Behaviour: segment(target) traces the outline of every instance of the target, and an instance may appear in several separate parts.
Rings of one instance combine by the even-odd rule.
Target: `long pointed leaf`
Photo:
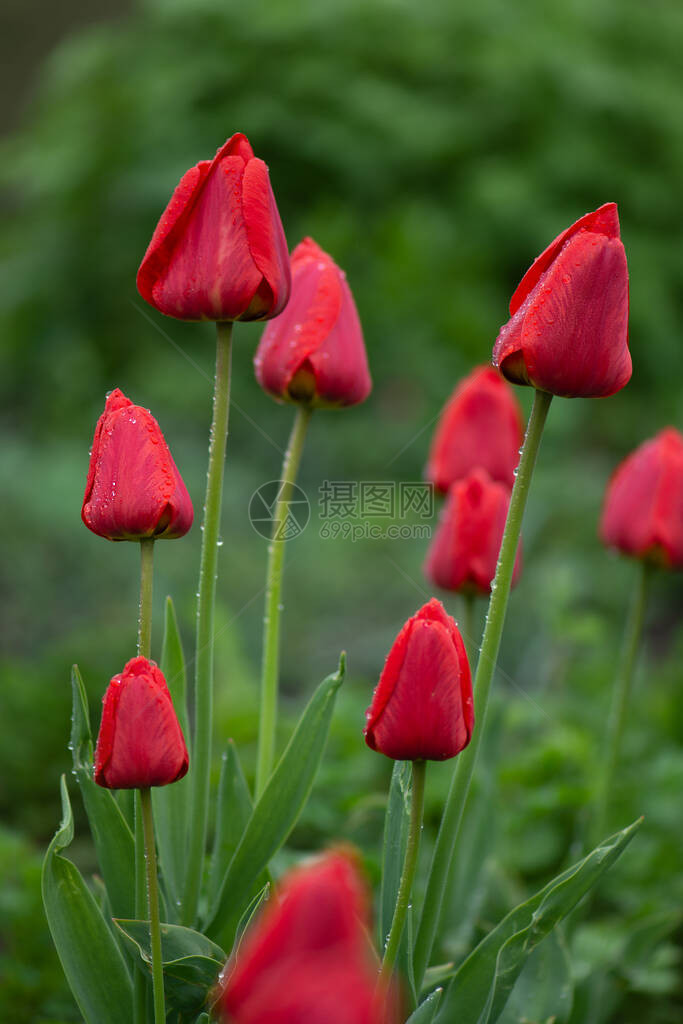
[[[62,775],[61,790],[63,813],[62,822],[47,850],[42,873],[42,894],[49,926],[63,969],[86,1024],[129,1024],[132,1019],[132,985],[122,954],[105,919],[76,867],[60,852],[70,845],[74,836],[73,818],[66,781]]]
[[[406,1024],[430,1024],[434,1019],[438,1009],[444,989],[438,988],[426,998],[423,1002],[411,1015],[406,1022]]]
[[[573,1001],[573,982],[568,955],[562,939],[560,929],[556,928],[529,956],[515,984],[499,1019],[499,1024],[525,1024],[529,1021],[545,1022],[550,1021],[554,1024],[567,1024],[571,1013]]]
[[[619,856],[641,825],[641,818],[627,828],[607,839],[582,860],[562,873],[531,898],[513,910],[484,939],[457,970],[446,994],[438,1019],[446,1024],[456,1018],[460,1024],[494,1024],[498,1019],[528,956],[557,923],[568,914],[604,872]]]
[[[383,953],[392,922],[404,859],[410,811],[411,762],[395,761],[393,768],[385,818],[380,899],[378,919],[379,939],[379,950]]]
[[[162,878],[170,916],[173,921],[180,919],[184,873],[186,866],[187,832],[189,815],[190,779],[186,777],[168,786],[153,788],[152,793],[156,837]],[[160,666],[168,685],[176,712],[189,750],[190,744],[187,710],[185,661],[174,608],[171,598],[167,596],[165,610],[165,626]]]
[[[242,838],[223,880],[217,899],[211,909],[205,931],[211,936],[219,939],[226,948],[232,944],[236,925],[250,897],[254,883],[290,833],[309,795],[325,747],[337,691],[344,677],[345,659],[342,654],[338,672],[326,678],[320,685],[309,702],[281,759],[263,794],[254,808]]]
[[[72,753],[74,771],[80,788],[94,843],[101,873],[106,887],[112,914],[116,916],[130,916],[134,911],[134,841],[132,832],[112,792],[95,784],[92,773],[93,749],[87,695],[78,667],[74,666],[72,670],[72,723],[70,744]]]
[[[242,769],[234,742],[230,739],[223,755],[219,787],[216,830],[207,891],[208,905],[212,906],[219,895],[220,887],[251,815],[253,808],[251,796]]]

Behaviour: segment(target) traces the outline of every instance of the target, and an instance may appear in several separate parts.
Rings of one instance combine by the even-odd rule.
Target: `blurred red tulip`
[[[632,556],[649,560],[669,569],[683,569],[683,436],[671,426],[642,444],[620,464],[611,479],[607,489],[600,530],[604,543]]]
[[[178,538],[189,530],[193,520],[192,503],[157,422],[148,410],[134,404],[117,388],[107,396],[105,408],[97,423],[91,454],[81,516],[84,523],[94,533],[111,540],[140,540],[146,538]]]
[[[608,203],[581,218],[556,238],[531,266],[516,290],[510,303],[511,318],[500,330],[493,352],[493,362],[509,380],[565,397],[602,397],[611,395],[625,386],[631,377],[632,366],[628,345],[628,274],[625,252],[621,241],[616,203]]]
[[[489,595],[494,577],[509,505],[510,491],[505,485],[492,481],[486,470],[476,469],[465,478],[452,485],[425,562],[424,573],[430,581],[443,589]],[[518,549],[512,582],[512,586],[517,582],[521,568],[520,553]]]
[[[474,468],[483,467],[493,479],[512,486],[523,436],[523,428],[519,405],[511,388],[495,369],[488,365],[476,368],[459,383],[441,414],[433,439],[425,475],[437,490],[445,493],[452,483],[464,477]]]
[[[167,785],[183,777],[189,768],[188,752],[164,677],[157,665],[143,657],[135,657],[127,663],[122,673],[112,678],[103,700],[103,711],[95,755],[95,782],[105,788],[128,789]]]
[[[279,891],[248,932],[240,947],[239,955],[228,961],[220,979],[216,1011],[233,1024],[377,1024],[381,1020],[393,1024],[393,996],[386,999],[388,1017],[378,1012],[376,994],[378,969],[367,934],[369,923],[369,899],[353,859],[344,853],[334,852],[293,870],[284,880]]]
[[[163,314],[184,320],[210,320],[220,321],[268,319],[280,313],[288,301],[291,281],[287,245],[265,163],[255,157],[247,138],[236,132],[218,151],[212,161],[203,160],[184,174],[158,224],[137,275],[137,286],[142,297]]]
[[[397,760],[444,760],[455,756],[468,745],[472,736],[474,717],[470,670],[464,645],[455,621],[447,614],[439,601],[432,598],[401,629],[388,656],[366,717],[365,740],[371,748]]]
[[[292,290],[290,302],[283,313],[267,325],[255,356],[255,370],[258,382],[265,391],[279,399],[319,406],[350,406],[364,401],[370,393],[371,383],[362,333],[354,301],[344,274],[332,259],[310,238],[305,238],[292,253]]]

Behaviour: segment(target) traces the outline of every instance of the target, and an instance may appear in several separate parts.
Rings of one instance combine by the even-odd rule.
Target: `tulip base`
[[[471,743],[459,756],[444,809],[431,864],[424,904],[415,946],[414,968],[416,985],[420,987],[428,964],[439,923],[446,887],[455,850],[467,796],[483,734],[488,701],[502,635],[524,511],[545,422],[552,398],[550,393],[536,390],[515,481],[512,492],[495,577],[491,587],[491,594],[483,637],[473,685],[475,702],[475,726]]]
[[[388,986],[399,949],[412,889],[417,863],[423,817],[426,761],[418,760],[412,762],[412,780],[411,809],[405,856],[392,923],[386,945],[380,975],[380,986]]]

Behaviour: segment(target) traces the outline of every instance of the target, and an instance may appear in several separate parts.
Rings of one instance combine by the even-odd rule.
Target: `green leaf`
[[[205,1003],[206,999],[227,959],[223,950],[204,935],[191,929],[175,925],[161,924],[161,937],[165,992],[167,1007],[188,1014],[197,1013]],[[151,956],[149,922],[137,920],[115,920],[116,926],[148,969],[151,969]]]
[[[105,919],[76,867],[60,853],[73,841],[74,827],[66,780],[62,775],[61,792],[63,812],[62,822],[47,850],[42,870],[42,894],[49,928],[70,987],[87,1024],[129,1024],[132,1019],[132,985],[122,954]]]
[[[266,882],[249,903],[238,923],[235,935],[234,953],[238,952],[243,937],[252,921],[264,902],[267,902],[270,894],[271,882]]]
[[[500,1024],[566,1024],[571,1014],[573,999],[573,982],[568,955],[559,929],[555,929],[530,955],[518,977],[507,1003],[499,1019]]]
[[[345,657],[342,653],[338,671],[322,682],[308,704],[266,788],[254,809],[210,911],[206,928],[208,934],[222,939],[226,946],[232,944],[236,925],[250,897],[254,883],[290,833],[309,795],[325,747],[337,691],[344,677]]]
[[[169,912],[173,920],[179,920],[185,868],[190,794],[190,778],[186,777],[168,786],[152,788],[152,793],[155,827],[160,867]],[[185,662],[174,608],[171,598],[167,596],[165,610],[165,626],[160,666],[168,685],[176,712],[189,750],[190,740],[187,711]]]
[[[406,1022],[406,1024],[430,1024],[434,1019],[440,1003],[444,989],[438,988],[427,997],[423,1002],[411,1015]]]
[[[135,876],[134,867],[134,840],[132,832],[112,792],[96,784],[93,777],[93,749],[87,695],[78,667],[74,666],[72,670],[72,723],[70,744],[72,752],[74,773],[80,788],[112,914],[116,916],[130,916],[134,911]]]
[[[527,958],[538,944],[573,908],[609,866],[615,861],[643,823],[640,819],[627,828],[606,840],[582,860],[562,873],[531,898],[511,912],[484,939],[457,970],[446,994],[439,1018],[446,1023],[457,1018],[460,1024],[491,1024],[498,1020]]]
[[[253,809],[251,796],[242,769],[234,742],[229,739],[222,761],[218,798],[216,830],[209,877],[207,897],[209,906],[213,905],[218,896],[221,884],[249,820]]]
[[[383,953],[392,922],[404,859],[410,811],[411,771],[411,762],[395,761],[393,768],[385,818],[379,912],[378,917],[379,941],[379,951]]]

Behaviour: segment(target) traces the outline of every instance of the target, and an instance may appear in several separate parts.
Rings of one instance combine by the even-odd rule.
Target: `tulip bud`
[[[261,339],[254,361],[257,380],[263,389],[277,399],[320,407],[350,406],[364,401],[370,393],[371,383],[362,333],[354,301],[344,274],[332,259],[309,237],[296,246],[291,258],[292,280],[291,299],[284,312],[268,324]]]
[[[167,785],[182,778],[188,770],[189,759],[185,742],[164,677],[156,664],[143,657],[135,657],[127,663],[122,673],[113,677],[103,699],[103,712],[95,753],[95,782],[105,788],[128,789]]]
[[[455,756],[469,744],[472,735],[474,715],[470,670],[464,645],[455,621],[447,614],[439,601],[432,597],[401,629],[388,656],[366,717],[365,740],[370,747],[396,760],[445,760]]]
[[[287,245],[265,163],[255,156],[244,134],[236,133],[218,151],[212,161],[203,160],[184,174],[158,224],[137,275],[137,287],[142,297],[163,314],[189,321],[211,320],[222,321],[267,319],[280,313],[287,303],[291,283]]]
[[[148,410],[134,404],[117,388],[107,396],[105,408],[97,423],[91,454],[81,516],[84,523],[94,533],[111,540],[141,540],[145,538],[179,538],[189,530],[193,520],[192,503],[157,422]]]
[[[509,380],[564,397],[606,397],[623,388],[631,378],[632,366],[627,343],[629,299],[626,255],[621,241],[616,203],[607,203],[594,212],[585,215],[557,237],[534,262],[518,286],[510,302],[511,319],[501,328],[493,350],[493,362]]]
[[[437,586],[447,590],[488,595],[494,578],[508,510],[510,491],[503,485],[493,481],[485,470],[478,469],[451,486],[446,503],[441,513],[440,522],[429,549],[424,567],[425,576]],[[521,568],[520,555],[518,551],[511,585],[517,582]]]
[[[330,853],[290,872],[283,881],[277,894],[248,931],[240,947],[239,956],[228,961],[219,979],[218,998],[214,1011],[231,1024],[299,1024],[304,1021],[332,1024],[378,1024],[379,1019],[389,1022],[389,1016],[376,1015],[377,966],[367,936],[369,925],[368,896],[353,859],[343,853]]]
[[[608,484],[600,529],[602,540],[627,555],[647,560],[669,569],[683,569],[683,436],[671,426],[663,430],[653,438],[643,443],[619,465]]]
[[[519,461],[519,450],[524,436],[519,405],[510,387],[495,369],[488,365],[476,368],[459,383],[445,407],[435,431],[425,475],[438,491],[445,493],[452,483],[466,476],[472,470],[481,466],[492,478],[511,487],[514,481],[514,471]]]

